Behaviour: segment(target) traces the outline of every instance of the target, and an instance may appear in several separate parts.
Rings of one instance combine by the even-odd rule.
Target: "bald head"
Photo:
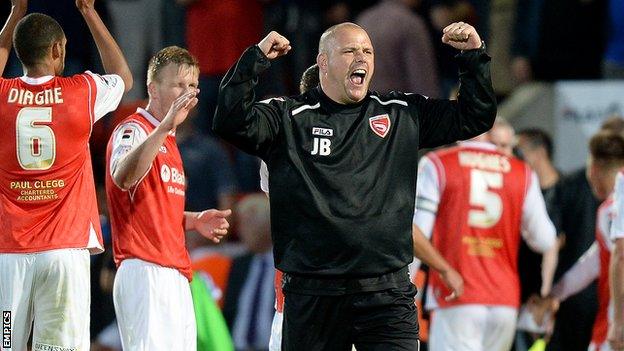
[[[344,31],[348,29],[358,29],[365,32],[363,28],[358,25],[354,23],[349,22],[345,22],[333,26],[327,29],[321,36],[319,42],[319,53],[327,53],[331,47],[336,41],[337,34]]]
[[[331,27],[322,34],[319,43],[319,52],[317,56],[317,64],[319,68],[320,87],[330,99],[341,104],[349,104],[356,103],[364,99],[368,91],[369,84],[374,72],[374,55],[373,48],[370,38],[364,29],[353,23],[346,22]]]

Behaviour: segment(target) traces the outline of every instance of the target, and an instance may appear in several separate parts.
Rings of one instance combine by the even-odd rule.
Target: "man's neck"
[[[165,115],[161,110],[159,106],[150,100],[149,100],[145,110],[149,113],[155,118],[159,121],[162,121],[165,116]]]
[[[551,187],[558,182],[559,178],[559,174],[552,164],[544,160],[540,165],[537,165],[535,171],[538,177],[540,184],[540,189],[546,189]]]
[[[55,72],[54,68],[48,65],[42,64],[31,67],[27,67],[23,66],[24,75],[31,78],[38,78],[46,76],[54,76]]]

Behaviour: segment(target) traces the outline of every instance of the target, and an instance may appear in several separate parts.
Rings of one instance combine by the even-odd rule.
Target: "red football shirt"
[[[515,307],[519,306],[519,280],[517,272],[517,260],[523,209],[531,178],[531,171],[525,163],[515,158],[506,156],[492,148],[479,147],[467,143],[461,146],[443,150],[428,155],[435,165],[440,181],[440,196],[432,239],[434,245],[451,265],[464,277],[464,294],[457,300],[448,303],[442,298],[450,293],[443,283],[437,271],[432,273],[430,283],[432,292],[437,303],[441,307],[462,304],[506,305]]]
[[[114,257],[117,266],[125,259],[136,258],[163,266],[177,269],[190,280],[192,279],[191,262],[185,246],[184,215],[185,193],[185,178],[182,161],[174,135],[168,135],[151,167],[141,180],[128,191],[123,190],[114,183],[111,174],[118,160],[147,137],[160,122],[143,109],[139,109],[136,113],[123,120],[113,133],[107,148],[107,165],[106,190],[112,229]]]
[[[124,84],[120,77],[115,75],[100,76],[88,72],[70,77],[55,77],[0,79],[0,129],[5,137],[0,153],[0,253],[29,253],[64,248],[89,248],[93,253],[103,251],[95,190],[88,142],[94,122],[108,112],[116,108],[124,91]]]

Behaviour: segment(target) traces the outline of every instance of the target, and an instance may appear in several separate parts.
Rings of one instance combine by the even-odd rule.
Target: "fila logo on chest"
[[[311,155],[315,155],[326,156],[331,154],[331,141],[328,137],[333,137],[333,129],[316,127],[312,127],[312,135],[316,137],[313,138],[313,150],[311,151]]]

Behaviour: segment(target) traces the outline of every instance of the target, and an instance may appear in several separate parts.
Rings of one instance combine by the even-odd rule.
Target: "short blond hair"
[[[186,49],[176,46],[170,46],[162,49],[151,58],[148,65],[147,76],[147,82],[148,84],[153,81],[159,81],[159,74],[163,68],[172,63],[178,66],[188,66],[194,69],[199,73],[199,64],[197,59]]]

